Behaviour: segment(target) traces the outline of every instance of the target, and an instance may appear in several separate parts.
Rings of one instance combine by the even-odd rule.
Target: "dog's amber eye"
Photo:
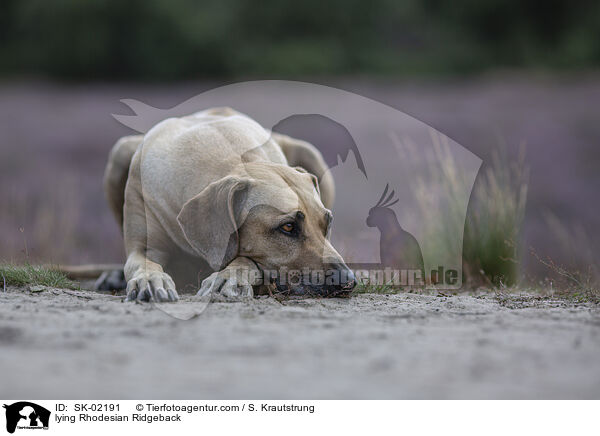
[[[286,233],[291,233],[294,231],[295,227],[293,223],[287,223],[280,226],[281,230],[285,232]]]

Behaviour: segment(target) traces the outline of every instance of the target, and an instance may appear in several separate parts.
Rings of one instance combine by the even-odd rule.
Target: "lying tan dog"
[[[154,301],[174,301],[178,299],[177,289],[200,286],[199,294],[219,292],[227,296],[252,296],[261,286],[272,282],[279,290],[297,294],[314,293],[328,295],[350,291],[355,285],[354,276],[327,238],[332,219],[330,210],[334,197],[333,180],[321,155],[311,144],[267,131],[248,117],[228,108],[215,108],[184,117],[164,120],[144,135],[125,137],[118,141],[111,152],[105,175],[105,190],[112,210],[123,229],[127,259],[124,271],[127,284],[127,300]],[[332,273],[329,281],[314,280],[314,271]]]

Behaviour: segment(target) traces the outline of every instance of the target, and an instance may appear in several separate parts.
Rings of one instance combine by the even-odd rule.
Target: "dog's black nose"
[[[333,272],[334,270],[337,279],[334,287],[346,291],[351,291],[356,285],[356,280],[355,276],[353,272],[345,263],[341,262],[334,262],[328,264],[328,269]]]

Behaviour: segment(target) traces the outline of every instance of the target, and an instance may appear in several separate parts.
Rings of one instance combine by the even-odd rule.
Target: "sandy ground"
[[[5,398],[76,399],[164,398],[179,399],[263,398],[268,399],[293,398],[327,399],[382,398],[600,398],[600,307],[532,297],[464,296],[405,295],[361,295],[348,299],[278,301],[267,297],[244,302],[212,302],[200,316],[188,321],[177,320],[148,304],[123,303],[121,297],[83,291],[48,289],[34,293],[26,289],[10,288],[0,295],[0,390]],[[186,305],[186,297],[177,304]]]

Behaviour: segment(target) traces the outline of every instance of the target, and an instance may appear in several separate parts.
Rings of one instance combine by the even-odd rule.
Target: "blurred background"
[[[456,0],[450,3],[439,0],[306,1],[300,2],[226,0],[197,2],[190,0],[134,0],[126,2],[103,0],[2,0],[0,10],[0,260],[7,262],[81,263],[90,262],[120,262],[124,258],[122,238],[103,198],[101,180],[109,149],[119,137],[132,132],[112,118],[111,113],[129,113],[118,100],[129,97],[160,108],[169,108],[207,89],[232,82],[253,79],[296,79],[334,86],[378,100],[415,117],[447,135],[485,160],[478,183],[484,187],[471,211],[471,222],[481,224],[482,207],[501,247],[485,260],[481,252],[470,253],[475,269],[490,270],[484,263],[510,262],[514,279],[537,283],[562,274],[555,268],[550,268],[529,252],[578,274],[597,273],[600,235],[597,229],[600,144],[600,3],[591,1],[565,2],[554,0]],[[527,202],[523,210],[515,210],[507,229],[493,220],[506,202],[513,202],[527,187]],[[482,241],[481,228],[470,237]],[[503,195],[491,195],[498,183]]]

